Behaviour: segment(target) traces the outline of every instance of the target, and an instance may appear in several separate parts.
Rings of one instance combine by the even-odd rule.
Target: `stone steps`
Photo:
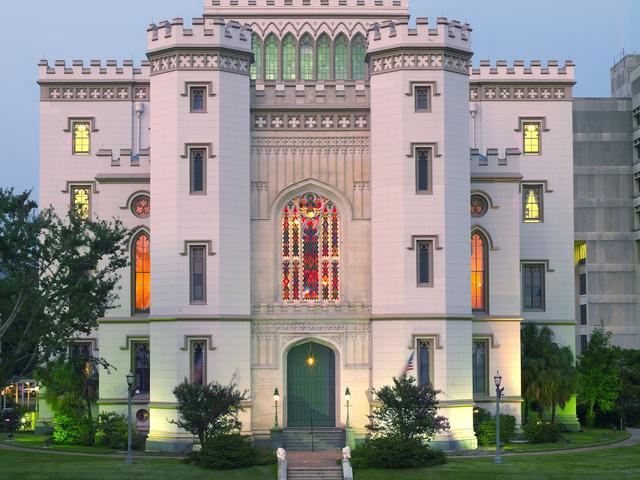
[[[341,467],[335,466],[337,467],[316,467],[318,468],[308,467],[288,468],[287,475],[287,480],[343,480],[343,473]]]
[[[313,431],[313,439],[310,429],[305,428],[303,429],[286,429],[283,433],[284,448],[288,451],[311,451],[313,446],[313,451],[339,450],[343,448],[345,444],[345,435],[343,430],[339,429],[318,429]]]

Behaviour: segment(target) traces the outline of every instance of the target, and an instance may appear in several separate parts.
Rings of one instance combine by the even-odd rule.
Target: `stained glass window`
[[[488,347],[488,342],[485,340],[474,340],[472,348],[472,364],[473,386],[473,391],[474,395],[488,395],[487,381],[488,375],[488,363],[487,359]]]
[[[487,261],[487,253],[486,242],[484,238],[481,234],[476,232],[472,234],[471,241],[471,301],[473,311],[486,311],[487,286],[486,283]]]
[[[524,155],[535,155],[540,154],[541,150],[540,133],[541,124],[538,122],[523,122],[524,148]]]
[[[136,312],[148,312],[150,308],[150,243],[149,236],[145,233],[141,233],[136,238],[134,242],[133,261],[134,273],[133,277],[134,285],[134,307]]]
[[[418,112],[429,112],[430,87],[424,86],[417,86],[415,89],[415,110]]]
[[[141,218],[148,218],[150,214],[150,197],[147,195],[138,195],[132,200],[131,204],[131,208],[132,212],[136,217]]]
[[[191,280],[190,285],[191,299],[191,303],[205,303],[205,289],[206,279],[205,272],[206,246],[190,246],[190,264]]]
[[[190,111],[193,113],[200,113],[205,112],[205,97],[206,87],[194,87],[196,86],[190,88]]]
[[[135,389],[140,393],[149,393],[150,389],[150,359],[149,344],[145,342],[134,342],[133,347],[134,363],[133,368]]]
[[[267,39],[265,43],[265,80],[278,80],[278,74],[279,70],[278,63],[278,42],[275,35],[270,35]]]
[[[430,186],[430,177],[429,152],[425,149],[418,149],[416,152],[416,191],[420,193],[429,193],[431,189]]]
[[[284,37],[282,48],[283,70],[283,80],[296,80],[296,42],[292,34],[289,34]]]
[[[317,76],[319,80],[327,80],[331,78],[331,49],[329,37],[324,33],[317,41],[317,70],[318,68]]]
[[[90,153],[90,122],[73,122],[73,154],[86,154]]]
[[[544,301],[544,264],[526,264],[522,266],[523,278],[523,310],[544,310],[545,306]]]
[[[252,80],[260,79],[262,72],[262,45],[260,39],[255,33],[252,37],[252,49],[254,57],[254,62],[251,66],[250,74]]]
[[[72,211],[75,216],[83,220],[86,220],[90,218],[90,187],[86,186],[80,187],[72,187]]]
[[[191,343],[191,383],[204,385],[206,377],[205,368],[206,370],[206,351],[207,345],[205,340],[193,340]]]
[[[431,266],[432,242],[429,240],[420,240],[416,242],[417,256],[417,281],[418,285],[429,286],[432,284],[431,271]]]
[[[191,157],[190,162],[191,177],[190,181],[191,185],[191,193],[204,193],[206,189],[205,186],[205,149],[193,149],[190,153]]]
[[[484,196],[479,194],[473,194],[471,197],[470,208],[470,212],[472,217],[476,218],[484,216],[488,210],[488,202]]]
[[[418,340],[418,381],[419,385],[427,385],[431,383],[430,374],[430,345],[428,341],[422,340]]]
[[[312,38],[307,34],[302,39],[300,43],[300,72],[302,80],[312,80],[313,78],[314,63],[313,46]]]
[[[523,185],[523,208],[524,210],[523,215],[525,223],[538,223],[542,221],[542,195],[543,193],[541,185]]]
[[[352,80],[364,80],[366,75],[366,50],[364,38],[362,35],[357,35],[352,42]]]
[[[348,56],[347,40],[344,35],[340,35],[336,40],[334,50],[335,80],[347,80]]]
[[[316,193],[307,193],[293,199],[285,205],[282,211],[282,298],[284,302],[310,301],[340,301],[340,256],[339,237],[340,231],[338,209],[332,201]]]

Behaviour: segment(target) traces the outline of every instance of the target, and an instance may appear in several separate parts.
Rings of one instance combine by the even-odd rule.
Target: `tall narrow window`
[[[583,296],[587,294],[587,277],[586,273],[584,273],[579,275],[579,293],[582,297]]]
[[[545,309],[545,296],[544,292],[545,286],[544,284],[545,264],[523,264],[522,268],[523,276],[522,285],[523,283],[523,309],[530,311],[540,311]]]
[[[192,194],[200,194],[205,193],[206,189],[205,176],[206,169],[205,160],[206,149],[192,149],[190,152],[190,183],[191,185],[190,190]]]
[[[585,265],[587,258],[587,246],[586,242],[576,242],[574,247],[574,251],[575,263],[581,265]]]
[[[425,340],[418,340],[417,346],[418,354],[418,381],[419,385],[427,385],[431,384],[431,378],[430,369],[431,371],[430,345],[429,341]]]
[[[415,86],[415,112],[430,112],[430,87],[426,86]]]
[[[254,61],[251,66],[250,74],[252,80],[260,79],[262,75],[262,44],[260,39],[255,33],[252,37],[252,50],[254,58]]]
[[[417,282],[419,286],[430,286],[433,284],[432,279],[432,240],[419,240],[416,242],[417,258]]]
[[[329,37],[324,33],[317,41],[317,74],[318,80],[327,80],[331,78],[331,49]]]
[[[523,193],[523,219],[525,223],[540,223],[543,219],[543,189],[542,185],[523,185],[522,189]]]
[[[134,270],[133,275],[134,289],[133,287],[134,305],[135,312],[140,313],[149,312],[150,306],[150,243],[149,236],[143,232],[136,237],[133,244],[133,258],[132,263]]]
[[[190,98],[190,111],[193,113],[202,113],[206,111],[205,105],[206,91],[206,87],[202,86],[193,86],[189,88]]]
[[[431,193],[431,171],[429,150],[425,149],[417,149],[415,154],[416,160],[416,189],[417,193]]]
[[[190,246],[189,252],[190,256],[190,299],[192,304],[205,303],[206,299],[206,246]]]
[[[265,43],[265,80],[278,80],[279,69],[278,48],[278,42],[275,35],[271,34],[267,39]]]
[[[341,34],[335,41],[334,52],[335,80],[346,80],[348,71],[348,55],[347,40],[345,36]]]
[[[190,343],[190,353],[191,357],[190,372],[191,382],[195,384],[205,385],[206,381],[206,356],[207,342],[204,340],[192,340]]]
[[[89,186],[77,186],[71,189],[72,212],[78,219],[87,220],[90,218],[90,194],[91,190]]]
[[[582,326],[586,326],[588,322],[587,313],[587,308],[588,308],[586,304],[582,304],[578,307],[580,307],[580,325]]]
[[[487,243],[483,235],[477,232],[473,232],[471,239],[471,296],[472,310],[476,312],[486,312],[487,308],[487,262]]]
[[[148,342],[132,342],[133,358],[133,366],[132,370],[134,374],[134,384],[137,391],[142,394],[148,394],[150,390],[150,355]]]
[[[586,335],[580,335],[580,353],[582,353],[586,351],[588,347],[588,336]]]
[[[485,340],[474,340],[472,348],[473,392],[474,395],[487,395],[488,393],[488,342]]]
[[[300,43],[300,74],[302,80],[313,80],[314,71],[314,66],[313,43],[311,36],[305,34]]]
[[[287,34],[283,41],[282,48],[283,80],[296,80],[296,42],[292,34]]]
[[[352,62],[352,80],[364,80],[366,76],[366,50],[364,37],[361,35],[357,35],[352,42],[352,54],[351,58]]]
[[[522,128],[523,132],[524,155],[539,155],[541,152],[541,122],[524,122]]]
[[[282,301],[287,302],[305,301],[309,302],[324,301],[340,301],[340,226],[338,209],[331,200],[314,193],[307,193],[295,198],[286,204],[282,211],[282,248],[281,252],[282,264]]]
[[[90,122],[83,122],[73,122],[73,154],[90,154],[90,132],[91,126]]]

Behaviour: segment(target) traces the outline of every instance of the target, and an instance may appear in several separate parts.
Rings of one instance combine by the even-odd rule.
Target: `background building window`
[[[488,342],[485,340],[474,340],[472,348],[473,390],[473,395],[488,395]]]
[[[275,35],[271,34],[267,39],[265,43],[265,80],[278,80],[279,69],[278,64],[278,42]]]
[[[587,294],[587,277],[586,273],[583,273],[579,275],[579,294],[582,296]]]
[[[206,87],[198,86],[191,86],[190,89],[190,111],[193,113],[202,113],[206,111],[205,105],[206,91]]]
[[[585,265],[587,258],[587,246],[586,242],[576,242],[574,249],[575,263],[581,265]]]
[[[307,34],[302,39],[300,43],[300,72],[302,80],[312,80],[314,73],[314,65],[313,42],[311,37]]]
[[[132,200],[131,205],[131,210],[134,215],[139,218],[148,218],[150,214],[150,197],[147,195],[138,195]]]
[[[69,353],[70,357],[75,358],[86,360],[90,359],[93,355],[93,342],[89,341],[75,341],[70,344],[69,349]]]
[[[88,186],[76,186],[71,188],[72,210],[73,214],[78,218],[84,220],[88,220],[90,217],[90,213],[91,209],[90,200],[91,188]]]
[[[206,246],[190,246],[189,252],[190,260],[190,298],[191,303],[205,303],[206,299]]]
[[[541,153],[541,122],[523,122],[523,132],[524,154],[527,155],[537,155]]]
[[[90,154],[90,131],[91,125],[88,121],[86,122],[73,122],[73,154]]]
[[[339,246],[340,234],[339,212],[334,203],[325,197],[314,193],[307,193],[294,198],[283,207],[281,219],[282,223],[282,300],[286,302],[307,301],[338,301],[340,297],[340,250]]]
[[[587,325],[588,321],[587,305],[585,304],[581,304],[580,307],[580,325],[584,326]]]
[[[475,231],[471,238],[471,300],[473,312],[486,312],[487,308],[487,293],[488,289],[487,278],[487,243],[483,235]]]
[[[283,40],[282,49],[282,56],[283,80],[296,80],[296,43],[292,34],[287,34]]]
[[[191,364],[190,375],[191,383],[205,385],[206,381],[206,356],[207,342],[204,340],[192,340],[190,344]]]
[[[544,300],[544,280],[545,264],[524,264],[522,268],[523,274],[523,310],[535,311],[544,310],[545,306]]]
[[[416,242],[417,258],[417,282],[419,286],[430,286],[433,284],[432,279],[432,240],[419,240]]]
[[[334,54],[335,78],[337,80],[347,80],[348,53],[347,44],[347,40],[345,36],[341,34],[335,41]]]
[[[366,77],[366,49],[364,37],[361,35],[357,35],[352,42],[352,80],[364,80]]]
[[[262,45],[259,37],[255,33],[252,37],[252,50],[254,57],[254,61],[251,66],[250,73],[252,80],[260,79],[262,74]]]
[[[543,216],[543,194],[542,185],[523,185],[522,189],[523,193],[523,218],[525,223],[538,223],[542,222]]]
[[[138,235],[134,240],[133,257],[132,263],[134,270],[133,275],[134,289],[133,287],[134,305],[134,309],[136,313],[149,313],[150,305],[150,243],[149,236],[143,232]]]
[[[419,385],[431,385],[431,353],[430,342],[427,340],[418,340],[417,344],[418,356],[418,381]]]
[[[150,391],[150,355],[148,342],[132,342],[133,358],[134,387],[140,394],[148,394]]]
[[[327,80],[331,78],[331,49],[329,37],[324,33],[317,42],[317,74],[318,80]]]
[[[415,154],[416,158],[416,189],[417,193],[431,193],[431,171],[429,150],[425,149],[417,149]]]
[[[430,87],[426,86],[415,86],[415,112],[426,112],[430,111]]]
[[[205,193],[206,189],[205,184],[205,149],[192,149],[190,152],[190,190],[192,194]]]
[[[586,351],[588,346],[588,336],[586,335],[580,335],[580,351],[581,353]]]

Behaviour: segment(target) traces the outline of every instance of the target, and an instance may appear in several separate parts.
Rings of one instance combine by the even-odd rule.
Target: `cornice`
[[[248,76],[251,54],[217,47],[213,48],[205,48],[200,45],[189,46],[181,45],[180,46],[149,52],[148,56],[151,64],[150,76],[176,71],[224,71]]]
[[[443,70],[469,76],[471,53],[444,47],[430,47],[418,48],[414,45],[405,47],[400,46],[392,49],[372,53],[368,55],[371,68],[371,76],[397,71],[408,70]]]

